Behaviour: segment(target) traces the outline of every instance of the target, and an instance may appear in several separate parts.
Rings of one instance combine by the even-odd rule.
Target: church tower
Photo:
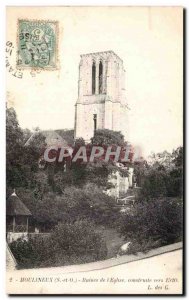
[[[127,139],[128,135],[128,119],[127,115],[128,109],[125,96],[125,71],[123,65],[123,61],[112,51],[106,51],[104,52],[100,52],[85,54],[81,55],[81,58],[79,66],[78,97],[75,107],[75,139],[82,137],[86,142],[90,142],[90,140],[93,136],[96,129],[108,129],[122,132]]]

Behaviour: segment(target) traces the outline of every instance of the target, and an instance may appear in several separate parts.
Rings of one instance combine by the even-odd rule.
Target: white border
[[[0,210],[1,214],[0,223],[1,228],[0,239],[0,260],[1,258],[0,267],[0,293],[1,299],[7,299],[8,296],[5,293],[5,96],[6,92],[5,71],[5,51],[6,15],[6,6],[75,6],[140,6],[182,6],[188,9],[189,1],[185,0],[165,0],[161,1],[155,0],[114,0],[70,0],[41,0],[39,3],[39,0],[18,0],[10,0],[4,1],[0,1],[0,26],[1,30],[0,39],[0,77],[1,81],[0,92],[0,152],[1,156],[0,171]],[[186,20],[186,34],[188,31],[188,25]],[[189,129],[187,125],[186,131],[188,136]],[[188,163],[186,160],[186,167],[188,172]],[[188,78],[186,78],[186,87],[188,83]],[[187,114],[188,116],[188,107],[186,104]],[[186,40],[186,50],[187,48],[187,38]],[[188,70],[188,61],[186,67]],[[186,287],[188,286],[188,282],[186,282]],[[186,186],[187,187],[188,180],[187,179]],[[188,246],[188,238],[186,241]],[[161,298],[167,299],[167,297],[163,297]],[[186,103],[187,105],[187,99],[185,99]],[[23,300],[26,297],[22,297]],[[35,297],[36,300],[39,297]],[[102,297],[98,297],[99,300]],[[187,209],[189,206],[187,204]],[[53,296],[50,298],[54,298]],[[186,201],[187,203],[187,196]],[[186,222],[187,224],[187,217]]]

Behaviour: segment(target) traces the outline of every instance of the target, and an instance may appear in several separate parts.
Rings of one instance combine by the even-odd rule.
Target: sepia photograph
[[[12,295],[178,295],[183,295],[183,102],[183,68],[184,8],[176,6],[12,6],[6,6],[6,39],[5,52],[6,74],[6,293]]]

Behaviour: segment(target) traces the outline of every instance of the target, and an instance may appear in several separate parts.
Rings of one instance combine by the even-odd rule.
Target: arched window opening
[[[99,69],[99,94],[102,94],[103,90],[103,65],[101,61],[100,60]]]
[[[93,62],[92,69],[92,94],[95,94],[96,84],[96,67],[95,62]]]

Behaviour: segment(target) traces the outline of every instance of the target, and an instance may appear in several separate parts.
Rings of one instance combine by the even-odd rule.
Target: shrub
[[[33,251],[32,244],[22,239],[18,239],[17,241],[13,241],[10,245],[10,248],[18,263],[19,268],[20,267],[25,266],[26,268],[31,266],[32,267],[33,267],[32,260],[34,260],[34,257],[35,255]]]
[[[115,199],[105,194],[102,189],[93,184],[86,184],[85,187],[79,188],[74,186],[66,187],[63,195],[54,195],[53,193],[49,193],[44,196],[43,200],[39,201],[36,201],[36,206],[34,211],[32,211],[36,221],[40,224],[44,224],[46,226],[51,227],[55,225],[59,222],[68,222],[77,220],[79,218],[85,219],[89,219],[97,224],[108,226],[113,226],[113,222],[118,218],[119,214],[119,209],[115,205]]]
[[[17,260],[20,268],[47,267],[65,265],[79,263],[85,263],[105,259],[107,255],[107,250],[106,245],[100,233],[95,232],[94,228],[94,224],[86,220],[78,220],[73,223],[62,223],[58,224],[48,237],[43,237],[43,235],[37,236],[34,238],[30,238],[28,242],[23,240],[18,240],[10,244],[11,249]]]
[[[182,218],[182,200],[175,198],[165,198],[161,199],[151,199],[148,201],[140,203],[136,203],[131,211],[123,216],[120,227],[120,231],[123,236],[127,242],[130,241],[132,242],[132,246],[129,250],[133,253],[140,251],[146,251],[153,248],[177,242],[182,240],[182,227],[183,223]]]

